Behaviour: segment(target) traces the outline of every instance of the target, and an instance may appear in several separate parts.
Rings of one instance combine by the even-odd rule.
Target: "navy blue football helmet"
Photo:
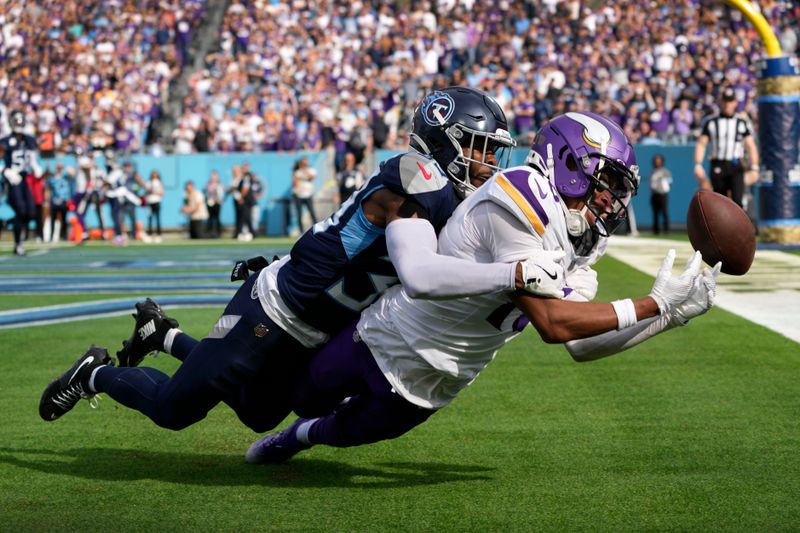
[[[457,191],[464,197],[476,189],[470,182],[469,169],[470,163],[475,162],[492,168],[498,171],[508,167],[511,151],[516,144],[509,132],[505,113],[494,99],[481,91],[466,87],[454,86],[435,91],[425,96],[414,111],[410,141],[411,147],[434,158],[453,182]],[[476,149],[482,152],[481,160],[475,159],[471,156]],[[486,156],[494,154],[496,164],[488,164]],[[463,154],[466,147],[467,155]]]
[[[26,122],[24,114],[20,110],[15,110],[10,113],[8,121],[11,129],[13,133],[21,134],[25,132]]]

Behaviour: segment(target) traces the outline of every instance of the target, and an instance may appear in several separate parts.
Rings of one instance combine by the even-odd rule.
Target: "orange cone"
[[[136,231],[135,238],[140,241],[144,240],[143,237],[143,225],[142,221],[137,221],[136,224]]]
[[[69,222],[71,226],[68,238],[71,241],[81,243],[83,234],[83,229],[77,217],[74,216],[70,218]]]

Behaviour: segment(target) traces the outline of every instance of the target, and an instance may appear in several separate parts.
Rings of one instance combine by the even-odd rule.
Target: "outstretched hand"
[[[704,268],[702,274],[697,279],[694,287],[691,293],[687,299],[676,306],[672,313],[671,322],[675,325],[686,325],[690,320],[707,312],[714,304],[716,296],[716,281],[721,269],[721,262],[718,262],[712,269]]]
[[[677,277],[673,276],[672,269],[676,253],[674,249],[670,249],[667,254],[658,273],[650,295],[656,302],[662,315],[670,314],[675,307],[686,300],[693,291],[696,281],[700,274],[701,256],[700,252],[696,252],[690,257],[682,274]]]

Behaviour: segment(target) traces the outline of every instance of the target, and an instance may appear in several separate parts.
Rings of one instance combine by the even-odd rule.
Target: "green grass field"
[[[205,420],[180,433],[159,429],[143,416],[104,398],[95,411],[84,401],[62,419],[49,424],[38,419],[37,404],[45,384],[62,372],[93,342],[115,351],[132,326],[129,316],[0,330],[0,531],[743,531],[797,531],[800,527],[800,394],[800,355],[797,344],[717,308],[689,326],[668,333],[626,353],[593,363],[575,364],[562,347],[544,345],[531,329],[510,344],[461,398],[401,439],[353,449],[315,448],[278,467],[245,465],[242,455],[256,435],[239,423],[228,407],[220,406]],[[601,300],[648,293],[652,279],[608,257],[600,263]],[[178,309],[173,312],[188,333],[201,337],[210,329],[221,309]],[[71,302],[68,295],[1,296],[3,309]],[[145,363],[172,373],[177,362],[162,355]]]

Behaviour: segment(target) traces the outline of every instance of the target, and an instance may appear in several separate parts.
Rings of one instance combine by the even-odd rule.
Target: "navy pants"
[[[253,296],[253,286],[258,274],[254,274],[243,284],[229,303],[211,334],[197,343],[172,377],[152,368],[143,367],[127,368],[104,367],[96,373],[94,385],[98,392],[104,392],[120,403],[143,413],[161,427],[179,430],[203,419],[211,409],[220,402],[228,404],[244,424],[259,433],[273,428],[289,414],[291,385],[300,369],[306,365],[311,352],[266,317],[257,296]]]
[[[8,187],[8,202],[15,215],[12,221],[14,229],[14,240],[16,245],[20,244],[23,239],[23,233],[27,231],[29,222],[36,217],[36,207],[30,190],[24,179],[19,184]]]
[[[292,392],[292,407],[296,414],[305,418],[319,418],[311,427],[307,438],[314,444],[323,444],[339,447],[361,445],[399,437],[428,419],[436,411],[422,408],[411,403],[395,392],[376,363],[368,347],[355,336],[355,322],[338,334],[311,359],[306,370],[298,376]],[[341,404],[348,397],[349,402]]]
[[[723,195],[728,196],[741,207],[743,204],[743,198],[745,190],[744,175],[744,168],[740,162],[736,162],[721,160],[711,160],[711,173],[710,178],[713,191]]]

